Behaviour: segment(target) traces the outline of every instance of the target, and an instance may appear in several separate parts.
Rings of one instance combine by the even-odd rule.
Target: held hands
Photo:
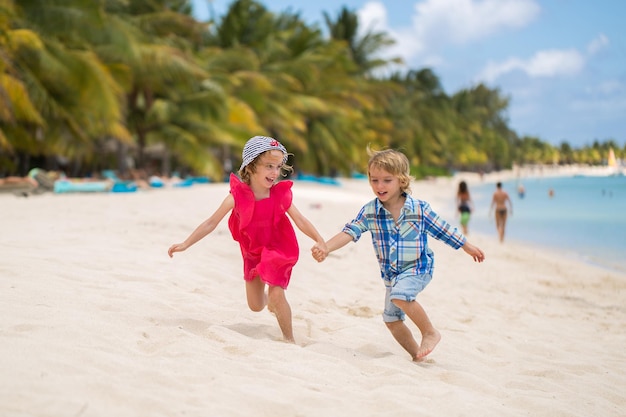
[[[325,242],[317,242],[311,249],[312,255],[314,259],[318,262],[321,262],[325,260],[329,253],[326,245]]]
[[[472,257],[475,262],[483,262],[485,258],[485,256],[482,250],[466,241],[466,242],[462,247],[462,248],[466,253]]]

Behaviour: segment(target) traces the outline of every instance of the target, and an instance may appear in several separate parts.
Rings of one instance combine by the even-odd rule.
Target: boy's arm
[[[324,248],[319,247],[316,245],[312,247],[312,255],[319,263],[327,257],[329,253],[341,248],[352,241],[357,241],[364,231],[368,230],[365,220],[366,215],[364,215],[367,205],[359,211],[356,218],[346,225],[341,232],[338,233],[326,242]],[[349,230],[355,234],[353,235],[343,230]]]
[[[329,253],[334,251],[344,246],[348,243],[354,239],[351,236],[344,232],[340,232],[334,236],[323,245],[324,246],[316,244],[311,248],[312,255],[316,261],[321,262],[327,257]]]
[[[353,240],[352,236],[342,231],[337,234],[325,243],[328,250],[327,254],[341,248]]]
[[[483,251],[479,248],[466,241],[462,248],[465,252],[473,258],[475,262],[483,262],[485,258]]]
[[[465,236],[460,231],[438,215],[427,202],[421,202],[422,209],[421,213],[424,224],[424,229],[429,235],[438,240],[439,240],[455,249],[458,249],[463,246],[466,241]]]

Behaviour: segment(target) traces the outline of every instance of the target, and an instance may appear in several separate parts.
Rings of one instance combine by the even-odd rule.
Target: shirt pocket
[[[419,225],[419,223],[415,222],[407,222],[400,228],[400,235],[402,240],[409,241],[413,241],[418,240],[420,235],[422,231]]]

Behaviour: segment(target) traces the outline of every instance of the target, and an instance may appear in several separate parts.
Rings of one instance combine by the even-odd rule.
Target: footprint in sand
[[[353,316],[358,317],[370,318],[378,316],[380,313],[375,311],[371,308],[366,306],[358,306],[354,307],[347,307],[346,309],[349,314]]]

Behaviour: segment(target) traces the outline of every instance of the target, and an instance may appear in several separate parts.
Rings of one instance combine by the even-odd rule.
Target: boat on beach
[[[603,166],[590,166],[583,169],[579,172],[573,175],[577,177],[594,176],[602,177],[607,176],[622,176],[625,174],[626,168],[622,165],[622,161],[617,159],[613,148],[610,148],[607,157],[607,164]]]
[[[87,192],[106,192],[111,191],[113,184],[111,181],[92,181],[69,179],[59,179],[54,182],[54,193],[64,193]]]
[[[618,161],[615,155],[613,148],[610,148],[607,160],[607,166],[609,170],[609,175],[624,175],[624,168],[621,164],[621,161]]]

